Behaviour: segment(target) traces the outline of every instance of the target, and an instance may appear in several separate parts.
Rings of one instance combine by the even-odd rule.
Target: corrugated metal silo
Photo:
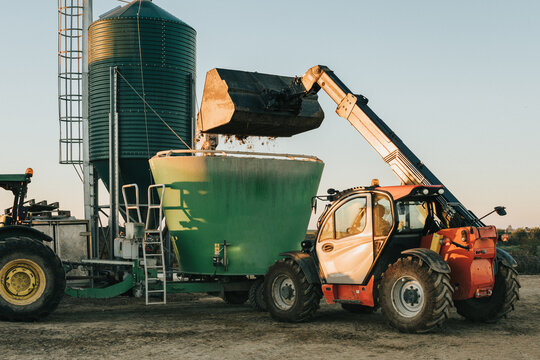
[[[181,137],[188,145],[192,144],[194,116],[194,92],[196,57],[196,30],[150,1],[135,1],[112,11],[89,26],[89,129],[90,157],[105,185],[109,188],[109,123],[110,101],[110,67],[118,67],[117,93],[118,133],[120,184],[138,183],[142,193],[152,180],[147,160],[158,151],[173,148],[187,148],[176,135]],[[145,106],[139,95],[144,95],[149,106]],[[175,131],[169,130],[165,122]]]

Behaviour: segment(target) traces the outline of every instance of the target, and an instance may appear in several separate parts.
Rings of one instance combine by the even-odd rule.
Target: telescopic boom
[[[337,105],[336,113],[349,121],[352,126],[364,137],[390,167],[404,185],[444,185],[382,120],[375,114],[367,104],[368,100],[363,95],[354,95],[328,67],[319,65],[311,68],[302,76],[301,80],[307,94],[316,93],[321,89],[328,94]],[[458,199],[445,187],[445,192],[438,200],[449,217],[449,221],[461,223],[455,225],[478,226],[485,226],[473,213],[466,209]]]

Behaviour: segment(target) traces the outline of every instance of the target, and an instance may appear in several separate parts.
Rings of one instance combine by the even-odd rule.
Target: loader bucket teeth
[[[207,74],[202,101],[197,120],[197,127],[200,132],[207,133],[243,136],[254,136],[287,137],[319,127],[324,117],[324,113],[319,104],[317,94],[306,95],[304,86],[296,78],[251,72],[221,69],[211,69]]]

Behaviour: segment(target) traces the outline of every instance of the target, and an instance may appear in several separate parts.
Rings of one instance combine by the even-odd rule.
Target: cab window
[[[367,210],[367,199],[364,197],[358,197],[349,201],[336,210],[334,214],[335,226],[335,238],[338,239],[357,234],[362,233],[366,226]]]
[[[387,236],[391,231],[393,222],[392,217],[392,212],[391,203],[390,199],[386,195],[378,193],[373,198],[373,212],[374,234],[375,237]]]
[[[319,240],[320,241],[334,239],[334,217],[332,214],[326,221],[323,226]]]
[[[427,204],[425,201],[400,201],[397,203],[398,217],[398,232],[405,232],[422,230],[425,226],[427,215],[428,217],[429,212]]]

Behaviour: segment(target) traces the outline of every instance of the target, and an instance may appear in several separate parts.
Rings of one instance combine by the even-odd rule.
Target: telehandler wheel
[[[25,237],[16,237],[0,242],[0,318],[11,321],[35,321],[45,317],[54,311],[63,297],[66,284],[64,269],[60,260],[49,247],[38,241]]]
[[[251,287],[249,291],[249,297],[248,301],[252,308],[256,310],[256,311],[265,312],[267,311],[266,305],[264,297],[264,279],[260,278],[255,281]]]
[[[267,309],[273,319],[285,322],[302,322],[310,320],[318,309],[322,295],[320,285],[309,283],[304,273],[296,262],[290,259],[281,259],[271,266],[265,277],[264,288],[264,293]]]
[[[361,314],[359,313],[365,314],[374,313],[377,309],[377,307],[366,306],[364,305],[346,303],[342,303],[341,306],[343,309],[349,312],[354,313]]]
[[[227,291],[224,293],[224,297],[223,299],[227,304],[238,305],[244,304],[248,299],[248,291]]]
[[[499,270],[495,277],[495,282],[493,292],[490,297],[466,299],[466,300],[455,301],[455,305],[458,313],[469,320],[476,322],[495,322],[514,309],[514,305],[519,298],[519,292],[520,284],[518,280],[518,274],[516,270],[499,263]]]
[[[379,284],[379,302],[383,314],[390,325],[402,332],[415,333],[427,332],[437,327],[441,327],[449,315],[449,311],[452,305],[452,299],[453,289],[450,283],[450,275],[436,272],[419,259],[410,257],[399,259],[388,267]]]

